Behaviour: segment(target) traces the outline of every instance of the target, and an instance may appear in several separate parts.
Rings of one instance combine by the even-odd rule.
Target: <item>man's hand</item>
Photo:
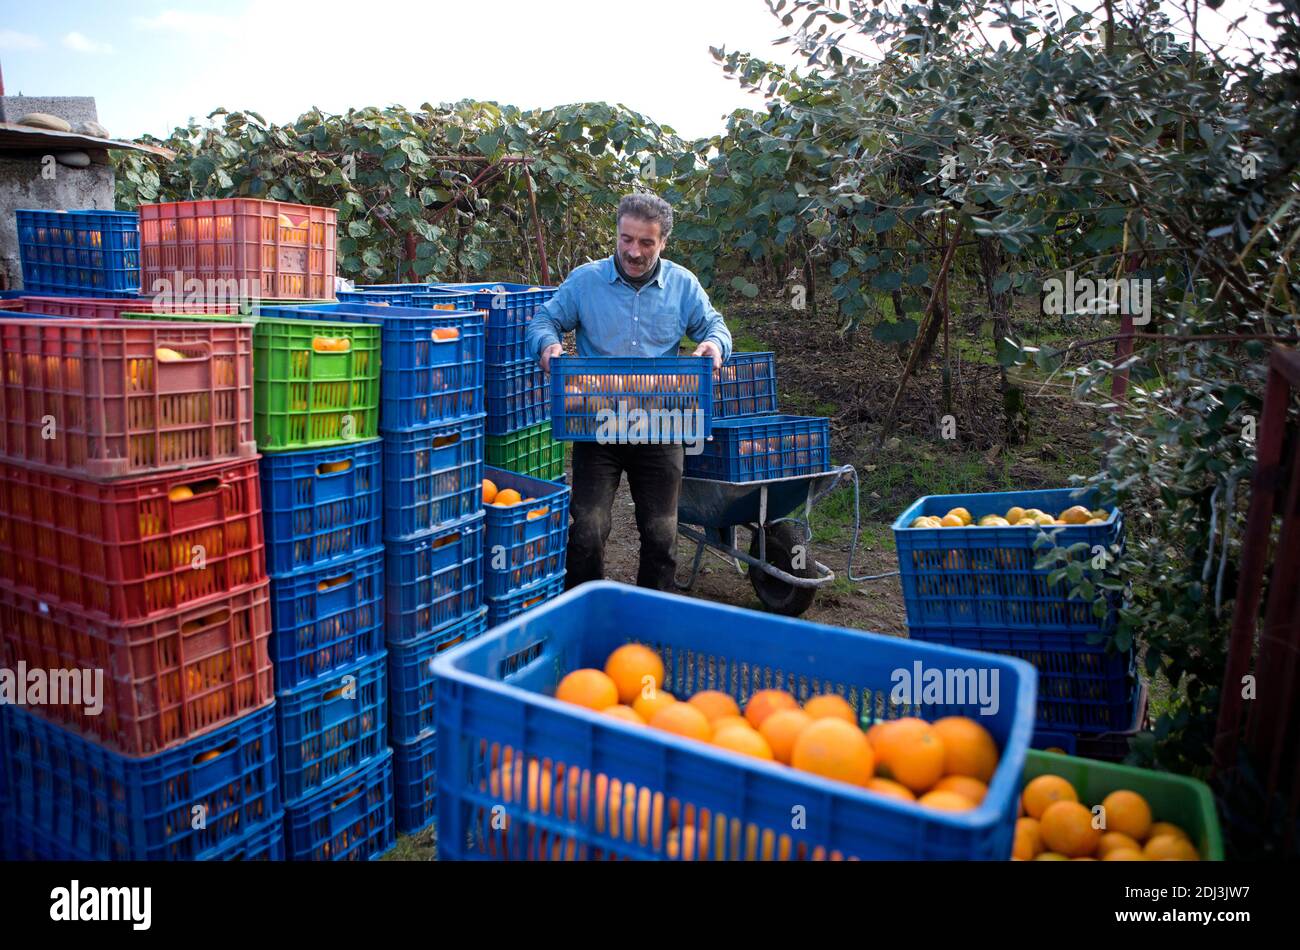
[[[563,349],[562,345],[557,343],[549,345],[542,350],[540,357],[540,362],[544,371],[549,374],[550,370],[550,362],[552,358],[563,355]]]
[[[714,371],[720,370],[722,363],[721,352],[718,346],[710,340],[700,343],[692,355],[697,357],[704,356],[708,356],[712,357]]]

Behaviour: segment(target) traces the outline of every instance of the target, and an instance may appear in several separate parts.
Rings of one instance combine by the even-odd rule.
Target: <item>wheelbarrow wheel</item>
[[[798,616],[804,613],[812,603],[816,593],[816,588],[794,586],[752,566],[748,570],[749,580],[761,603],[770,611],[787,616]],[[774,567],[795,576],[817,578],[817,572],[805,564],[804,568],[794,569],[794,549],[804,543],[798,528],[791,522],[779,522],[766,528],[766,561]],[[759,535],[754,532],[749,551],[751,557],[760,558]]]

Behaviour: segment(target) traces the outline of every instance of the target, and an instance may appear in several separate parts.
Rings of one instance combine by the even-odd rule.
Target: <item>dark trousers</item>
[[[640,539],[640,558],[636,585],[664,591],[675,591],[677,512],[684,461],[683,445],[636,445],[575,442],[573,446],[571,524],[567,555],[566,590],[588,581],[604,579],[604,548],[612,527],[612,506],[623,472],[627,473]]]

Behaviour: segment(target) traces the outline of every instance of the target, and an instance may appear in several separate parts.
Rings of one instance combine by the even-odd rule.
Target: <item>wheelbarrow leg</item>
[[[698,575],[701,565],[703,556],[707,545],[703,539],[696,542],[696,548],[689,577],[685,583],[679,582],[674,577],[674,583],[678,590],[687,591],[693,587]]]

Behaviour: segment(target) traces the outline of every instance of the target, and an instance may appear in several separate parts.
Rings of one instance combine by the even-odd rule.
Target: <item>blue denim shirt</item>
[[[578,356],[647,357],[675,356],[683,333],[698,343],[710,341],[717,345],[725,362],[731,354],[732,340],[722,316],[715,310],[695,275],[682,266],[662,258],[658,275],[638,292],[618,275],[613,256],[581,265],[569,274],[549,302],[539,308],[527,326],[526,349],[537,360],[545,346],[560,343],[564,333],[576,330]]]

